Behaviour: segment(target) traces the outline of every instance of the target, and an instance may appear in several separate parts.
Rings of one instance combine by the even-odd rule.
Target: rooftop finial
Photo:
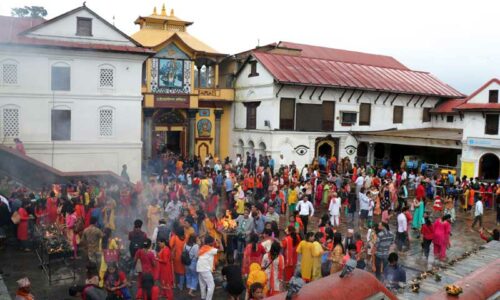
[[[167,16],[166,11],[165,4],[162,5],[161,16]]]
[[[174,16],[174,9],[172,8],[170,12],[170,16]]]
[[[153,15],[157,15],[157,10],[156,5],[153,10]]]

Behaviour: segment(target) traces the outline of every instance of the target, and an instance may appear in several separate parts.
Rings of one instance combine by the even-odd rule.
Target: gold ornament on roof
[[[174,16],[174,9],[172,8],[170,12],[170,16]]]
[[[156,5],[153,10],[153,15],[157,15],[157,10]]]
[[[166,11],[165,4],[162,5],[161,16],[167,16]]]

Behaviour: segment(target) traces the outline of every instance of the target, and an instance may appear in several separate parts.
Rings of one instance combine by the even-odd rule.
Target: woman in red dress
[[[136,265],[140,259],[141,268],[141,272],[138,272],[138,286],[139,288],[144,274],[151,274],[154,278],[156,263],[156,259],[152,251],[150,251],[151,245],[151,240],[147,239],[144,243],[143,248],[139,249],[136,253],[134,259]]]
[[[50,191],[50,196],[47,200],[46,205],[48,217],[48,224],[52,224],[56,222],[58,217],[58,202],[56,197],[54,191]]]
[[[23,201],[22,206],[22,207],[18,209],[18,213],[20,218],[20,221],[17,228],[17,237],[20,243],[22,249],[26,251],[30,251],[31,250],[28,245],[29,234],[28,233],[28,227],[29,215],[27,211],[27,207],[28,207],[30,203],[26,201]]]
[[[160,296],[170,299],[174,299],[173,292],[173,288],[174,280],[172,260],[170,248],[167,245],[166,240],[159,240],[160,250],[157,259],[159,266]]]
[[[250,237],[250,243],[245,247],[244,254],[242,264],[242,275],[246,277],[249,273],[249,267],[252,263],[256,263],[260,265],[262,260],[263,255],[266,254],[265,248],[259,242],[259,236],[254,232]]]
[[[282,245],[285,262],[284,272],[285,274],[285,282],[289,281],[293,275],[296,267],[298,257],[296,249],[300,241],[300,237],[296,232],[295,226],[288,226],[286,230],[286,237],[282,241],[281,245]]]

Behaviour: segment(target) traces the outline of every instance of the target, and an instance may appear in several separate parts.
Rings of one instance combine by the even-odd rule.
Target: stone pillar
[[[149,162],[150,159],[152,159],[152,151],[153,133],[154,129],[153,118],[152,116],[154,111],[152,110],[144,110],[143,141],[144,157],[143,157],[146,162]]]
[[[222,162],[222,158],[220,156],[220,144],[221,124],[221,117],[223,113],[223,110],[214,110],[215,120],[215,148],[215,156],[216,156],[220,158]]]
[[[197,109],[189,109],[187,110],[188,120],[188,154],[191,159],[194,155],[195,153],[195,137],[196,117]]]
[[[375,143],[370,143],[368,144],[367,161],[371,164],[369,165],[374,166],[375,162],[375,158],[374,154],[375,148]]]

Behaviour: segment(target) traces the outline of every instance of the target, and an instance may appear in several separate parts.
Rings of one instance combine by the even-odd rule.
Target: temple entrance
[[[185,155],[186,147],[186,126],[187,126],[185,118],[182,111],[170,109],[167,110],[163,109],[155,112],[153,116],[154,124],[154,128],[153,151],[154,157],[160,156],[168,151],[178,154]]]
[[[496,155],[491,153],[487,153],[482,156],[479,161],[479,176],[481,179],[488,180],[496,180],[499,176],[500,167],[500,163],[499,159]]]
[[[333,138],[329,135],[326,137],[322,138],[318,138],[316,139],[315,152],[315,157],[318,157],[322,155],[325,155],[328,160],[332,155],[334,155],[338,157],[338,139]]]

